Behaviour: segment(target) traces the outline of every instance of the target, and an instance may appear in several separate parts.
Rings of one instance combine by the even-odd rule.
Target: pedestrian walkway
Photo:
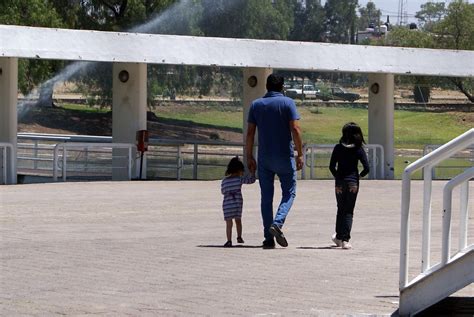
[[[355,212],[352,240],[353,250],[336,249],[330,240],[335,220],[335,201],[332,181],[299,181],[295,204],[288,217],[284,231],[289,243],[289,247],[266,250],[259,247],[263,239],[259,209],[259,184],[243,186],[244,205],[243,236],[245,243],[242,247],[221,248],[226,240],[219,181],[146,181],[142,182],[107,182],[35,184],[0,187],[0,316],[17,316],[93,315],[102,316],[336,316],[391,316],[398,308],[399,237],[400,223],[400,181],[363,181]],[[411,275],[417,274],[420,268],[421,220],[420,214],[422,182],[414,181],[413,186],[412,248]],[[441,224],[440,193],[444,182],[435,182],[433,192],[433,248],[438,248]],[[470,285],[456,295],[474,297],[474,286]],[[469,243],[473,243],[474,222],[471,215]],[[440,252],[436,250],[431,261],[438,261]],[[453,202],[459,201],[456,191]]]

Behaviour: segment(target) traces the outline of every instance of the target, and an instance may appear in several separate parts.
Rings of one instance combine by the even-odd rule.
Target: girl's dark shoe
[[[227,248],[232,247],[232,241],[227,241],[224,245],[223,247]]]
[[[237,237],[237,242],[240,243],[244,243],[244,241],[242,237]]]

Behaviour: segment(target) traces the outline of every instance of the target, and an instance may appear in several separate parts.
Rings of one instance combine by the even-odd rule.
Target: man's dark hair
[[[267,78],[266,87],[268,92],[269,91],[281,92],[283,91],[284,79],[282,76],[278,76],[273,74],[270,74]]]

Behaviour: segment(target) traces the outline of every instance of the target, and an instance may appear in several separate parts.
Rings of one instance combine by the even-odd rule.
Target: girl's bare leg
[[[242,237],[242,222],[240,218],[236,218],[235,220],[237,232],[237,237]]]
[[[232,231],[233,223],[231,218],[230,220],[226,220],[226,229],[227,241],[231,241],[232,239]]]

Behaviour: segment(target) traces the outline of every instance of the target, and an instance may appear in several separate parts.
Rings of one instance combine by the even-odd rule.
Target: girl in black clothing
[[[344,125],[342,129],[342,136],[338,144],[334,148],[331,157],[329,168],[335,179],[335,191],[337,204],[336,232],[332,237],[332,241],[339,247],[346,249],[353,248],[349,242],[353,219],[353,213],[359,189],[359,177],[363,177],[369,173],[369,167],[366,153],[363,146],[365,142],[361,129],[355,122],[351,122]],[[358,166],[359,161],[362,163],[363,169],[359,175]]]

